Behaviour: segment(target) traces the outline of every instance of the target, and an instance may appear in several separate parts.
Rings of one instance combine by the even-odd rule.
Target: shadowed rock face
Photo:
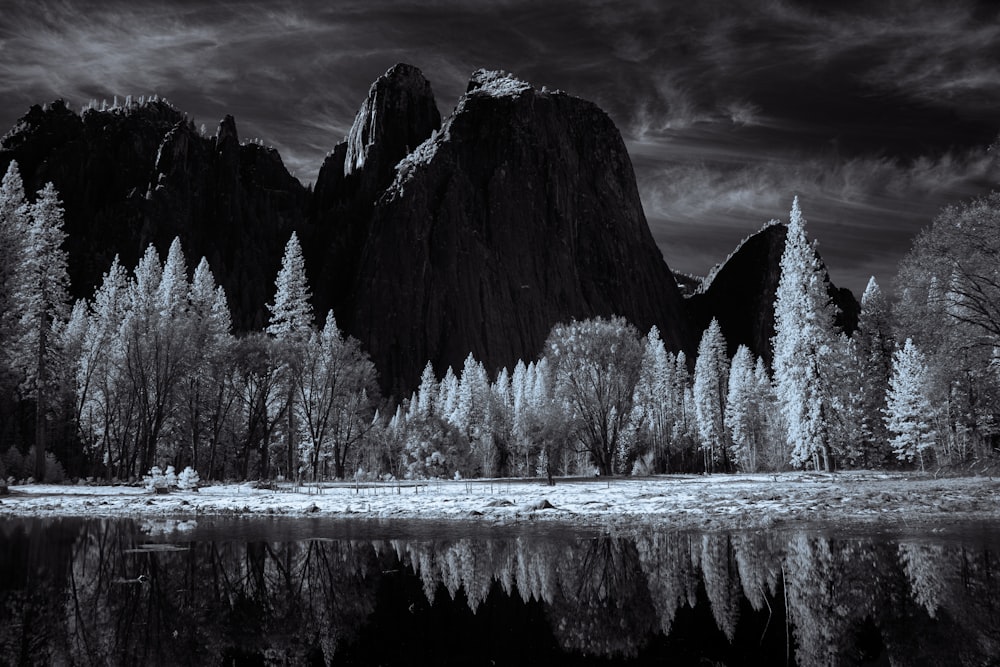
[[[53,180],[65,204],[74,294],[89,297],[117,253],[127,267],[134,265],[150,241],[164,254],[173,236],[180,236],[191,265],[204,254],[227,292],[238,330],[262,328],[285,241],[293,229],[302,236],[318,318],[332,307],[345,331],[360,339],[377,365],[383,388],[403,395],[413,389],[427,360],[439,371],[461,364],[470,351],[492,370],[537,357],[553,324],[575,318],[622,315],[644,332],[655,323],[669,347],[693,352],[692,330],[675,282],[651,236],[642,211],[629,155],[611,119],[593,104],[557,91],[537,90],[507,74],[479,71],[443,127],[429,84],[417,68],[397,64],[373,84],[349,134],[327,157],[312,195],[288,173],[274,149],[239,142],[235,122],[227,115],[214,136],[205,136],[172,106],[159,101],[78,115],[60,103],[32,109],[0,143],[0,170],[16,158],[30,193]],[[774,299],[765,284],[757,301]],[[713,290],[709,303],[723,303]]]
[[[561,320],[619,314],[644,331],[655,323],[674,350],[689,344],[682,303],[675,282],[652,238],[642,211],[630,159],[613,121],[595,105],[559,92],[539,91],[507,74],[477,71],[465,96],[437,134],[420,146],[397,167],[395,179],[376,204],[347,314],[341,321],[351,334],[361,339],[381,371],[385,388],[405,392],[413,388],[427,359],[441,372],[448,366],[460,367],[469,351],[493,370],[538,356],[550,328]]]
[[[398,63],[373,83],[357,115],[347,138],[336,146],[326,158],[318,175],[311,207],[311,216],[315,224],[307,258],[317,277],[313,286],[321,316],[331,307],[339,314],[343,309],[356,273],[361,251],[368,234],[375,201],[392,181],[397,163],[440,128],[441,118],[429,83],[418,68]],[[330,256],[338,258],[335,262],[328,261]]]
[[[739,345],[745,345],[757,356],[762,356],[769,365],[773,359],[771,341],[775,333],[774,304],[781,273],[780,265],[788,228],[782,223],[768,226],[746,239],[718,270],[708,286],[703,291],[688,298],[686,304],[696,336],[707,327],[713,317],[717,319],[727,343],[729,356],[734,355]],[[849,289],[836,287],[828,282],[829,295],[839,310],[835,325],[850,334],[856,329],[861,307]]]
[[[202,255],[208,258],[217,280],[225,287],[238,329],[259,328],[267,320],[264,304],[272,291],[282,246],[291,230],[304,222],[307,191],[288,173],[276,151],[254,144],[240,145],[232,116],[223,120],[215,137],[200,135],[182,113],[160,100],[105,111],[87,110],[81,117],[59,101],[47,107],[34,106],[0,142],[0,171],[16,159],[29,194],[52,180],[61,195],[69,239],[69,269],[74,297],[90,296],[117,253],[126,267],[133,267],[149,243],[154,243],[164,257],[172,238],[179,236],[192,267]]]

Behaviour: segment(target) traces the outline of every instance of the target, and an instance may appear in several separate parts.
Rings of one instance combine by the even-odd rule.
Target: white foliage
[[[787,424],[792,466],[803,466],[811,462],[817,468],[829,465],[828,423],[830,407],[828,379],[825,375],[828,361],[834,350],[833,310],[827,291],[826,278],[813,247],[806,241],[805,224],[796,197],[791,211],[785,248],[781,261],[781,275],[775,303],[775,335],[773,339],[774,356],[773,361],[778,400]]]
[[[758,392],[753,355],[746,346],[740,345],[731,362],[725,413],[725,425],[729,432],[732,444],[731,449],[734,462],[744,470],[753,471],[756,467],[755,457],[756,453],[756,437],[759,423]]]
[[[306,276],[304,260],[297,235],[293,232],[286,245],[281,267],[276,279],[276,292],[273,304],[266,304],[271,316],[266,332],[280,339],[294,339],[303,340],[307,338],[314,322],[313,310],[310,303],[311,293]]]
[[[177,477],[177,485],[180,490],[187,491],[192,491],[197,489],[200,484],[200,478],[197,472],[188,465]]]
[[[903,348],[894,352],[892,375],[890,379],[885,411],[885,423],[892,436],[890,443],[898,460],[912,461],[918,456],[923,463],[923,453],[934,445],[935,431],[933,426],[934,412],[928,392],[929,384],[929,372],[924,356],[911,340],[907,339]]]
[[[726,352],[726,343],[717,320],[713,318],[701,339],[696,360],[693,390],[693,394],[698,431],[702,449],[705,453],[706,469],[710,470],[714,464],[722,461],[726,454],[726,436],[724,420],[729,364]]]

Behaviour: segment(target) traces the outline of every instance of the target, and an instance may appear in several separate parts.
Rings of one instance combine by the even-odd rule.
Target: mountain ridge
[[[704,294],[685,299],[651,234],[641,204],[630,157],[615,124],[597,105],[557,90],[539,89],[501,70],[477,70],[448,118],[441,119],[429,80],[414,66],[397,64],[373,83],[346,137],[330,150],[311,191],[289,174],[276,150],[251,142],[241,144],[234,117],[226,115],[212,137],[198,132],[183,113],[161,100],[75,114],[61,102],[33,107],[0,141],[0,169],[16,158],[29,193],[51,179],[59,190],[65,206],[74,296],[90,296],[116,253],[131,267],[150,242],[164,255],[173,236],[180,236],[189,259],[205,255],[228,295],[239,330],[262,329],[285,241],[293,230],[302,238],[318,321],[332,308],[340,325],[363,343],[379,369],[383,391],[401,396],[413,389],[428,359],[439,373],[460,365],[470,351],[493,372],[518,360],[536,358],[552,325],[570,319],[621,314],[643,331],[656,324],[669,348],[692,355],[706,316],[727,307],[728,300]],[[755,333],[732,335],[730,347],[752,339],[759,355],[762,325],[754,319]],[[765,274],[773,274],[775,263],[769,252]]]

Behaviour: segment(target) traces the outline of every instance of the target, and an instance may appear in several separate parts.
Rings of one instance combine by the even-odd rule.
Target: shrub
[[[158,489],[167,489],[168,487],[165,475],[159,466],[153,466],[150,470],[148,475],[143,477],[143,484],[147,491],[154,492]]]
[[[189,466],[187,465],[177,478],[177,485],[179,489],[186,491],[194,491],[198,489],[200,482],[200,478],[197,472]],[[168,472],[172,470],[171,467]]]

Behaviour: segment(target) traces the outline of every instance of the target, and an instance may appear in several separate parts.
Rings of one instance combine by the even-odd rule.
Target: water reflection
[[[622,536],[566,534],[552,535],[536,530],[440,539],[382,528],[290,529],[288,524],[54,520],[0,522],[0,664],[320,664],[393,663],[514,664],[669,658],[672,665],[708,659],[727,664],[985,664],[1000,659],[1000,586],[994,531],[989,526],[951,536],[826,535],[818,532],[692,533],[647,532]]]

